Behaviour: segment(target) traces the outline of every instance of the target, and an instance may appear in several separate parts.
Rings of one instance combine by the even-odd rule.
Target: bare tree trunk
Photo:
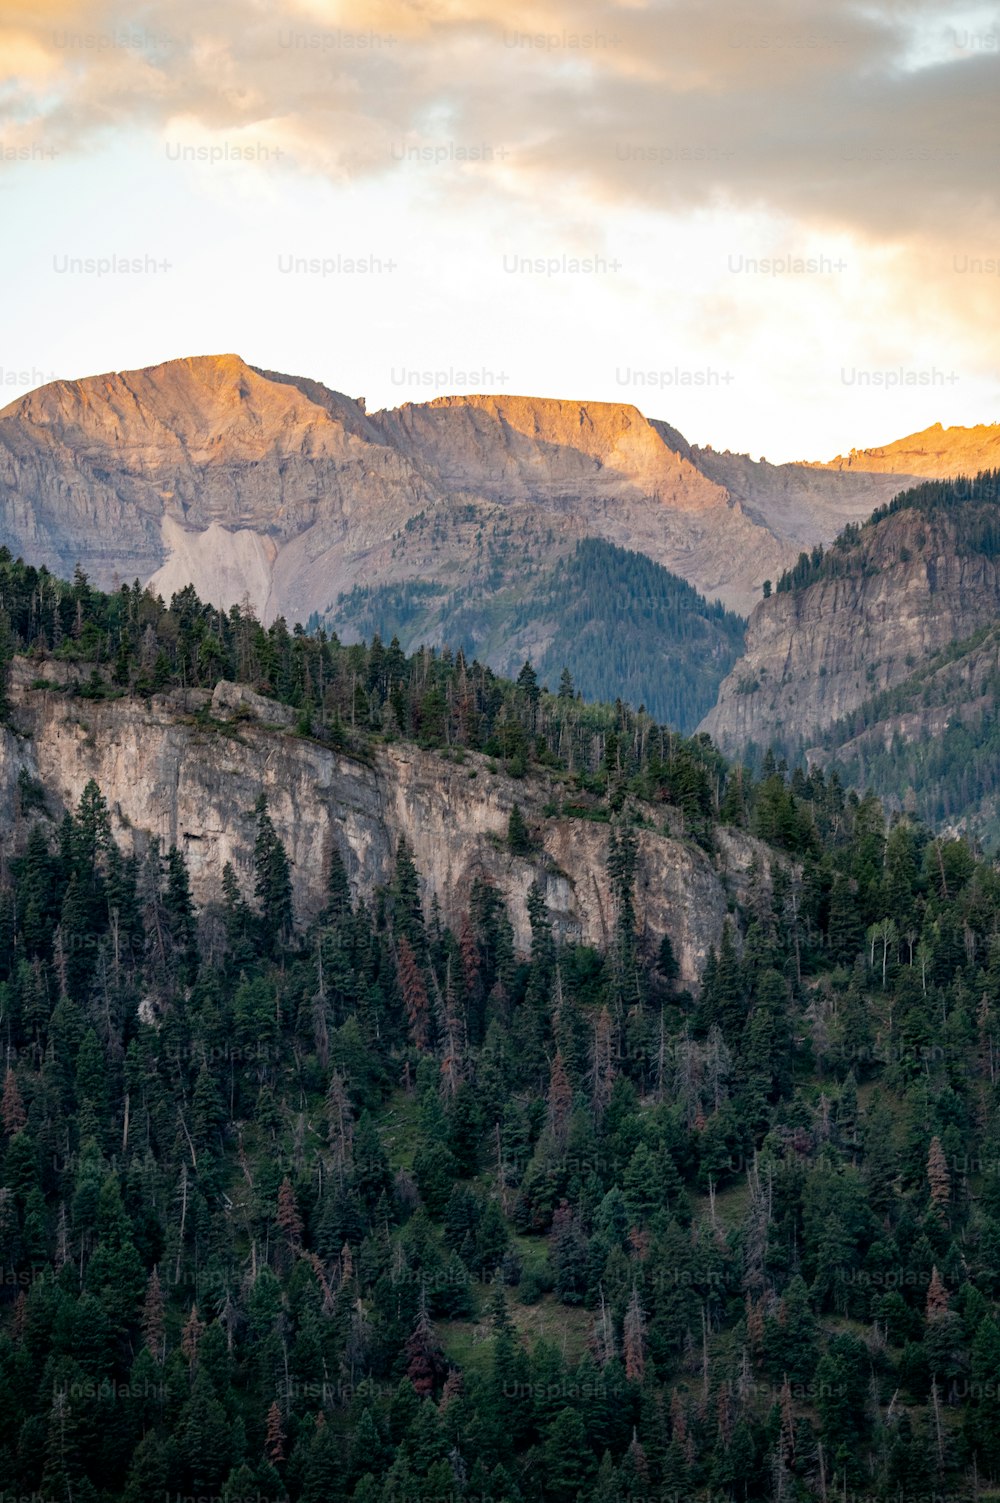
[[[936,1374],[932,1382],[932,1387],[931,1391],[935,1418],[935,1424],[939,1469],[943,1464],[943,1441]]]
[[[705,1306],[701,1305],[702,1338],[703,1399],[707,1403],[709,1391],[709,1367],[708,1344],[708,1324]]]
[[[181,1218],[179,1233],[177,1259],[176,1259],[174,1279],[175,1284],[179,1283],[184,1242],[187,1205],[187,1164],[182,1162],[181,1175],[181,1189],[182,1195]]]
[[[497,1184],[501,1207],[505,1215],[509,1214],[507,1190],[505,1179],[505,1170],[503,1161],[500,1125],[498,1120],[495,1126],[496,1152],[496,1166]]]

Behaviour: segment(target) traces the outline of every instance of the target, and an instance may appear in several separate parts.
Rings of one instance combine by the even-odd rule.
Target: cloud
[[[993,343],[1000,279],[984,270],[1000,256],[996,147],[1000,25],[985,9],[941,9],[939,0],[629,0],[181,0],[149,0],[138,13],[104,0],[37,0],[5,8],[0,27],[0,144],[52,147],[61,163],[89,156],[89,181],[102,188],[105,143],[137,148],[139,192],[123,222],[126,240],[166,210],[185,264],[212,267],[201,206],[225,202],[232,224],[262,221],[325,251],[333,240],[390,248],[406,265],[365,309],[354,343],[389,351],[364,379],[374,388],[405,340],[428,348],[485,340],[488,360],[520,358],[529,389],[547,374],[552,395],[583,381],[613,398],[615,366],[658,363],[661,347],[737,365],[743,386],[717,398],[744,427],[817,425],[824,407],[845,415],[832,449],[865,440],[839,377],[841,364],[945,363],[964,372],[955,403],[997,376]],[[500,276],[500,257],[613,251],[625,269],[599,286]],[[729,257],[843,257],[847,270],[798,280],[731,274]],[[261,161],[267,172],[207,166],[196,180],[162,165],[214,153]],[[212,272],[183,299],[198,344],[208,319],[198,294]],[[312,338],[322,301],[310,286],[297,315]],[[16,152],[0,159],[0,189],[37,186],[17,177]],[[52,259],[45,224],[35,230],[44,266]],[[225,287],[235,298],[244,284],[227,270]],[[231,314],[237,329],[246,321],[245,302]],[[716,420],[696,415],[705,438]]]
[[[495,0],[296,0],[282,8],[227,0],[151,4],[138,22],[113,6],[93,2],[8,11],[0,46],[17,76],[0,94],[0,118],[7,130],[42,132],[63,149],[84,149],[110,129],[142,126],[165,132],[179,119],[213,133],[259,129],[284,139],[292,161],[335,178],[390,173],[421,159],[395,148],[483,144],[503,154],[509,184],[532,192],[572,184],[606,203],[630,203],[673,211],[723,204],[766,209],[881,239],[993,231],[997,220],[996,107],[1000,53],[986,20],[945,23],[938,7],[922,1],[830,7],[826,0],[765,0],[758,5],[679,0],[677,4],[549,3],[501,5]]]

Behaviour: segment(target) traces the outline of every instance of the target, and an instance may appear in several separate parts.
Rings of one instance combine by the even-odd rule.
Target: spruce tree
[[[512,854],[523,856],[531,854],[533,847],[530,833],[519,804],[514,803],[510,812],[507,829],[507,845]]]
[[[265,949],[273,953],[282,947],[290,937],[293,923],[291,878],[288,857],[280,840],[275,831],[268,809],[267,795],[261,792],[255,807],[256,833],[254,852],[255,876],[255,895],[258,903],[262,937]]]

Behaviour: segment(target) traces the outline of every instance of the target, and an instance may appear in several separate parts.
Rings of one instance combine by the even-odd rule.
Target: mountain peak
[[[53,569],[69,573],[78,562],[98,584],[139,577],[167,594],[191,581],[206,599],[227,606],[248,596],[262,616],[306,620],[315,612],[346,630],[337,601],[362,583],[367,590],[439,589],[441,601],[455,600],[469,587],[480,600],[485,572],[498,590],[512,569],[551,567],[583,538],[598,538],[644,555],[685,579],[701,593],[745,613],[802,548],[830,541],[846,522],[863,519],[916,477],[994,466],[998,429],[937,429],[828,467],[770,466],[692,446],[665,422],[648,420],[634,404],[505,393],[461,393],[376,412],[317,381],[254,366],[232,350],[49,384],[21,397],[0,415],[0,542]],[[442,621],[413,617],[412,631],[440,641]]]
[[[1000,466],[1000,424],[983,424],[966,427],[958,425],[945,428],[939,421],[923,430],[879,446],[851,450],[848,455],[839,455],[815,468],[904,474],[916,477],[946,478]]]

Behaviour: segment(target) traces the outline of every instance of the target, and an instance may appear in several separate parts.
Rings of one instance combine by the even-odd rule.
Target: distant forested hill
[[[409,651],[426,642],[449,642],[507,672],[515,672],[525,656],[531,656],[541,680],[555,689],[565,668],[584,698],[609,701],[619,697],[646,707],[658,720],[689,733],[715,701],[717,690],[742,648],[745,621],[719,604],[710,604],[691,585],[645,556],[596,539],[586,539],[551,568],[539,567],[545,551],[532,549],[521,565],[507,551],[492,587],[450,591],[437,582],[417,581],[369,590],[359,588],[341,599],[330,618],[341,628],[363,637],[396,635]]]

